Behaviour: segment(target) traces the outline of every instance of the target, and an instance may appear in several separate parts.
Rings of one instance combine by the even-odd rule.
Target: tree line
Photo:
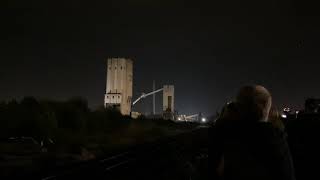
[[[32,137],[39,141],[40,141],[46,138],[63,140],[69,136],[90,136],[102,134],[106,134],[130,127],[138,131],[146,127],[153,127],[152,131],[156,131],[154,128],[155,126],[159,132],[159,128],[165,131],[168,129],[185,128],[180,125],[173,122],[161,119],[155,120],[146,119],[142,117],[138,119],[133,119],[128,116],[122,116],[120,112],[110,109],[106,109],[103,107],[93,110],[89,109],[87,100],[81,97],[77,97],[71,98],[65,101],[45,100],[39,100],[33,97],[24,97],[21,101],[13,100],[6,102],[0,102],[0,138],[19,137],[23,136]],[[188,129],[191,126],[187,126]]]
[[[0,102],[0,137],[2,138],[28,136],[33,137],[37,139],[46,138],[46,137],[50,138],[54,137],[58,130],[62,130],[71,131],[77,133],[83,133],[87,134],[96,133],[103,131],[107,131],[111,128],[116,128],[129,121],[130,117],[124,117],[117,111],[101,108],[94,110],[90,110],[86,99],[79,97],[72,98],[65,101],[43,100],[40,101],[33,97],[25,97],[19,103],[17,100],[13,100],[6,102]]]

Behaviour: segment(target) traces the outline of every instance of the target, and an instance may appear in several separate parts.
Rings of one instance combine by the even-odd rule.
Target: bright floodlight
[[[179,116],[178,120],[181,121],[181,118]]]
[[[202,122],[206,122],[206,118],[202,118],[201,120]]]
[[[287,115],[286,114],[282,114],[281,117],[283,118],[287,118]]]

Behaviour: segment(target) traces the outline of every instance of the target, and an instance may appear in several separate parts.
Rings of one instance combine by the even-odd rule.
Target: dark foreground
[[[139,145],[114,154],[103,159],[90,161],[67,166],[56,167],[49,170],[33,174],[17,174],[16,177],[11,177],[10,179],[22,178],[33,179],[87,179],[150,179],[154,180],[167,179],[189,179],[207,179],[208,171],[208,128],[198,128],[198,129],[169,138],[165,138],[153,143]]]

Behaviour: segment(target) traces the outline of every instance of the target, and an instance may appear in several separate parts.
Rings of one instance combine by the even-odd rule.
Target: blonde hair
[[[285,128],[285,127],[281,119],[280,112],[274,107],[272,107],[269,114],[269,122],[272,123],[272,124],[274,127],[279,129],[283,131]]]
[[[239,109],[241,114],[246,117],[254,117],[254,119],[258,120],[267,121],[269,114],[272,102],[272,98],[271,95],[267,89],[260,85],[253,85],[249,86],[245,86],[240,89],[236,97],[236,103]]]

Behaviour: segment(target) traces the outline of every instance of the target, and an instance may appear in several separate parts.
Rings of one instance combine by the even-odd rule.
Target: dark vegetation
[[[154,141],[159,138],[172,135],[193,129],[196,125],[192,124],[177,124],[171,121],[160,119],[148,119],[141,117],[137,120],[127,116],[123,116],[117,111],[106,109],[102,107],[95,110],[89,109],[87,101],[79,97],[73,98],[66,101],[38,100],[32,97],[26,97],[19,102],[15,100],[7,102],[0,102],[0,166],[2,173],[11,173],[7,170],[14,170],[9,166],[30,167],[37,169],[40,167],[50,166],[70,162],[86,160],[103,157],[120,149],[147,142]]]

